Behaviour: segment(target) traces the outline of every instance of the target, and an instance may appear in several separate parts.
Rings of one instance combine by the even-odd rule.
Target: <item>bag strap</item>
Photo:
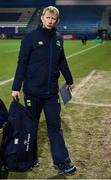
[[[15,102],[19,102],[21,100],[17,97],[19,96],[16,96],[16,100],[14,97],[13,100]]]

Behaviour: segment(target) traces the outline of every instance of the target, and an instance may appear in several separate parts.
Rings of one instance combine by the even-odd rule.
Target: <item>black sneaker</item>
[[[63,174],[66,173],[64,174],[69,173],[73,173],[77,170],[76,165],[75,167],[72,163],[71,165],[71,161],[69,164],[69,162],[67,163],[61,163],[57,165],[55,165],[55,168],[58,170],[59,174]]]
[[[40,164],[39,160],[37,160],[35,161],[33,166],[35,167],[39,167],[40,165]]]

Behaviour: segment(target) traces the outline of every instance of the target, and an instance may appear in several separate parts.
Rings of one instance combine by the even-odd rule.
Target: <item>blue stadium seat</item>
[[[105,10],[105,6],[64,6],[65,7],[61,6],[58,7],[61,13],[61,21],[59,25],[58,24],[58,29],[62,32],[68,31],[71,32],[93,32],[97,30],[102,17],[103,11]]]

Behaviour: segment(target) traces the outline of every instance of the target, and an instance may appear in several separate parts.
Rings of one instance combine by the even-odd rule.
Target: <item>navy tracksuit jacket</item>
[[[25,95],[25,103],[27,108],[37,119],[37,130],[38,128],[39,120],[42,109],[43,109],[45,114],[47,125],[49,138],[51,146],[51,150],[54,164],[63,163],[67,161],[70,161],[67,149],[64,140],[61,128],[60,109],[60,104],[58,100],[58,93],[59,89],[58,84],[58,79],[60,75],[60,71],[62,73],[65,79],[67,84],[69,85],[73,84],[73,80],[70,71],[64,54],[63,41],[62,37],[58,33],[55,28],[50,31],[44,28],[42,28],[42,24],[40,24],[37,29],[25,36],[21,43],[21,46],[19,54],[18,64],[13,84],[12,89],[13,90],[21,91],[20,90],[23,82],[23,91]]]

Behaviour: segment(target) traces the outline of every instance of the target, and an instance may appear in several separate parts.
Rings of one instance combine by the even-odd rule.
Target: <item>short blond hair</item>
[[[49,12],[55,14],[58,19],[59,17],[59,11],[56,7],[52,6],[47,6],[49,7],[44,8],[42,14],[43,17],[48,10]]]

